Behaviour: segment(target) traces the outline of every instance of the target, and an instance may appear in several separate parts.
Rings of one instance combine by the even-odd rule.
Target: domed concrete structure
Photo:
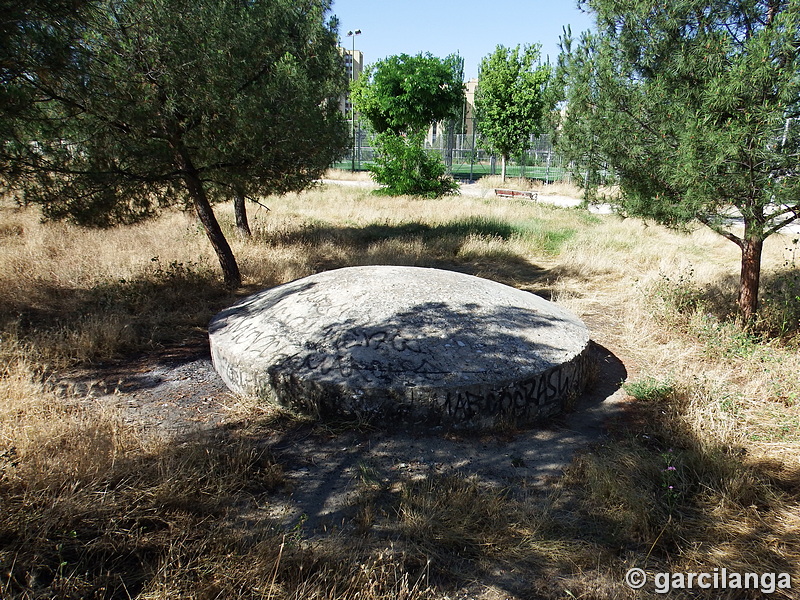
[[[570,312],[535,295],[496,282],[451,271],[415,267],[367,266],[327,271],[257,293],[214,316],[209,328],[213,364],[229,388],[237,393],[259,397],[315,415],[368,418],[374,421],[440,424],[448,426],[486,426],[502,420],[528,422],[560,412],[565,402],[582,391],[586,380],[589,334],[582,322]]]

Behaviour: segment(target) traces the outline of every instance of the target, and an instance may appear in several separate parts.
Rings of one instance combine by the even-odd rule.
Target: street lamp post
[[[352,152],[351,156],[352,160],[351,165],[351,171],[355,171],[356,134],[355,117],[355,112],[352,101],[352,88],[351,86],[350,97],[351,116],[352,126]],[[355,81],[355,37],[363,32],[359,29],[347,32],[347,36],[352,38],[351,69],[351,82]]]

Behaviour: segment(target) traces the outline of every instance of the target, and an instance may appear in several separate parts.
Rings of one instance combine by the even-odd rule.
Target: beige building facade
[[[354,81],[358,79],[363,71],[364,67],[364,57],[362,52],[357,50],[348,49],[341,47],[339,49],[344,58],[346,71],[349,81]],[[349,93],[340,99],[340,109],[345,116],[349,118],[351,114],[352,108]]]
[[[465,102],[464,121],[465,133],[469,136],[473,135],[475,118],[475,97],[478,85],[478,80],[476,77],[465,82]]]
[[[478,84],[478,78],[468,80],[464,83],[465,89],[465,101],[462,114],[459,114],[456,120],[456,133],[465,133],[470,139],[474,132],[475,112],[475,96]],[[445,133],[445,123],[438,122],[431,125],[426,136],[426,143],[430,146],[436,146],[438,138]],[[458,122],[463,117],[463,124]]]

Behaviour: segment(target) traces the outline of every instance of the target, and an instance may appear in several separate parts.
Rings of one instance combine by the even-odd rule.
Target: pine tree
[[[182,202],[194,207],[218,257],[227,286],[239,286],[242,275],[212,208],[213,200],[231,198],[238,192],[257,194],[280,193],[303,189],[346,150],[348,132],[336,105],[347,84],[334,24],[325,21],[331,3],[326,0],[257,0],[252,2],[204,0],[103,0],[89,14],[62,67],[40,75],[34,68],[26,71],[23,83],[47,113],[26,119],[27,143],[17,144],[11,185],[23,191],[26,200],[41,203],[46,217],[68,218],[85,225],[105,226],[133,222],[155,215],[162,207]]]
[[[13,158],[18,147],[27,143],[24,124],[35,116],[41,117],[41,100],[29,84],[31,75],[45,79],[60,71],[68,64],[74,44],[80,37],[83,25],[94,4],[94,0],[52,0],[45,2],[34,0],[0,0],[0,97],[0,181],[12,177],[14,167]]]
[[[590,165],[589,187],[595,190],[604,168],[610,168],[618,177],[622,193],[618,208],[624,213],[653,219],[677,227],[697,220],[736,244],[742,252],[738,306],[745,323],[753,322],[757,310],[763,240],[800,217],[800,167],[798,163],[800,102],[800,0],[679,0],[671,3],[651,0],[585,0],[581,4],[596,14],[597,33],[583,35],[575,48],[567,36],[560,62],[560,73],[566,86],[566,113],[560,129],[559,146],[568,158]],[[736,228],[737,221],[744,223],[743,232]]]

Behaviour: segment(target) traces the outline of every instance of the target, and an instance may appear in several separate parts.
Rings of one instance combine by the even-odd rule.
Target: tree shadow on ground
[[[374,589],[386,585],[388,599],[399,574],[411,572],[415,577],[428,559],[424,551],[411,546],[390,556],[392,572],[376,584],[364,575],[363,566],[379,559],[378,547],[384,547],[388,538],[412,545],[402,527],[370,522],[362,515],[371,503],[382,512],[398,504],[402,497],[389,487],[414,481],[482,477],[490,487],[527,486],[557,476],[568,453],[585,444],[585,432],[554,422],[545,429],[510,429],[446,437],[440,431],[409,427],[395,431],[380,430],[366,422],[300,422],[286,414],[263,422],[233,423],[198,434],[181,435],[152,453],[132,448],[128,455],[98,451],[89,472],[65,471],[50,479],[26,482],[39,490],[35,504],[23,501],[24,491],[13,484],[27,467],[2,458],[0,489],[7,511],[3,514],[0,556],[15,557],[0,581],[3,597],[22,598],[30,596],[128,598],[160,588],[181,595],[218,597],[273,582],[287,589]],[[100,442],[96,434],[80,427],[64,434],[72,443],[61,446],[59,462],[69,465],[71,448]],[[442,587],[462,583],[460,578],[435,571],[428,584]],[[448,547],[443,556],[449,561],[464,561],[461,551]],[[27,526],[32,510],[37,516],[37,527]],[[43,460],[52,441],[42,440]],[[331,548],[320,540],[331,539]],[[227,573],[222,580],[214,574]]]
[[[7,332],[7,339],[16,339],[20,345],[37,347],[38,356],[46,362],[54,360],[58,366],[104,362],[138,360],[140,353],[171,348],[176,361],[184,354],[189,360],[192,347],[201,349],[207,338],[205,329],[211,316],[233,301],[234,297],[209,269],[177,263],[164,268],[158,267],[146,271],[138,278],[109,281],[92,287],[61,287],[38,284],[23,297],[4,298],[0,307],[0,330]]]
[[[331,577],[328,567],[357,573],[372,550],[361,548],[364,538],[346,538],[356,554],[314,555],[304,544],[332,529],[347,537],[355,520],[365,523],[350,495],[364,495],[359,483],[372,472],[396,481],[407,480],[414,472],[434,480],[442,467],[456,478],[471,470],[484,474],[493,486],[555,476],[569,458],[564,454],[585,443],[582,433],[561,424],[537,431],[513,429],[494,434],[441,437],[441,432],[409,428],[395,433],[379,432],[366,422],[354,427],[352,423],[321,423],[299,426],[292,420],[284,423],[245,424],[213,428],[196,437],[182,436],[152,454],[135,447],[106,464],[98,451],[98,465],[87,475],[68,470],[54,478],[25,484],[42,490],[36,507],[24,504],[25,490],[12,485],[21,467],[11,457],[2,464],[10,476],[0,482],[5,506],[13,507],[4,516],[1,552],[15,561],[0,584],[9,597],[42,596],[127,598],[157,587],[173,585],[187,595],[259,585],[279,574],[279,583],[302,586],[295,568]],[[120,388],[120,393],[148,390],[154,402],[163,403],[180,392],[144,371]],[[97,434],[79,428],[64,437],[72,441],[58,450],[60,464],[70,464],[70,453],[79,446],[98,444]],[[467,324],[459,334],[471,344],[491,342],[476,324]],[[283,560],[277,551],[291,534],[296,536],[292,549]],[[100,432],[103,448],[114,447],[114,431]],[[415,568],[426,558],[420,552],[409,554],[408,569]],[[229,579],[220,584],[208,575],[213,572],[231,573]],[[39,528],[26,527],[29,511],[36,511]],[[502,322],[513,316],[499,312],[489,318]],[[554,323],[539,319],[538,326],[548,328]],[[178,357],[166,364],[175,367],[183,358]],[[230,564],[231,555],[246,566]],[[273,511],[286,507],[283,518]],[[384,543],[380,535],[368,543]],[[94,501],[102,492],[103,502]]]
[[[303,226],[299,228],[260,236],[261,241],[268,243],[279,242],[285,244],[321,243],[333,239],[339,240],[349,245],[365,246],[372,243],[396,239],[421,238],[428,240],[447,238],[457,238],[462,239],[472,235],[495,237],[506,240],[516,234],[520,234],[521,229],[506,221],[484,217],[470,217],[442,224],[432,225],[417,221],[394,223],[373,223],[362,226],[344,226],[315,224]]]
[[[293,491],[292,499],[297,505],[305,528],[310,532],[325,528],[341,526],[352,516],[353,506],[342,500],[359,476],[358,465],[372,469],[376,478],[430,477],[446,473],[468,477],[475,475],[485,484],[504,489],[514,482],[524,482],[524,486],[540,486],[558,476],[569,463],[574,452],[602,439],[611,420],[621,417],[623,404],[611,399],[626,376],[624,367],[614,355],[600,345],[591,345],[592,362],[602,366],[591,387],[575,399],[564,413],[524,424],[514,424],[509,420],[484,428],[465,428],[459,424],[421,425],[398,420],[327,418],[287,430],[276,437],[274,432],[260,431],[272,439],[270,450],[281,464],[296,466],[294,476],[302,477],[303,484]],[[305,468],[313,463],[314,469]]]
[[[258,241],[267,245],[286,247],[307,248],[310,254],[308,258],[318,271],[357,265],[386,264],[431,267],[452,270],[488,278],[548,297],[548,270],[506,243],[517,237],[531,237],[527,229],[499,219],[473,217],[436,225],[419,222],[371,224],[362,227],[319,224],[307,224],[295,229],[262,233],[257,236]],[[545,261],[557,253],[561,245],[575,231],[555,228],[543,231],[533,246],[541,247],[538,256]],[[476,247],[468,246],[477,239],[484,242]]]
[[[635,404],[636,410],[610,401],[627,375],[624,366],[609,350],[595,346],[600,378],[592,393],[579,399],[573,412],[530,428],[505,426],[478,433],[400,427],[381,431],[371,422],[309,422],[286,416],[264,420],[253,418],[174,439],[154,453],[142,454],[139,448],[114,458],[113,469],[86,477],[68,469],[52,469],[58,477],[19,487],[15,470],[27,468],[5,450],[0,458],[0,489],[6,509],[0,535],[1,595],[13,598],[38,596],[128,598],[153,589],[171,589],[179,596],[229,597],[274,582],[285,590],[345,590],[348,585],[375,590],[364,566],[391,547],[383,590],[388,598],[398,575],[428,573],[426,583],[442,594],[480,582],[519,598],[562,598],[567,587],[573,595],[591,597],[600,580],[609,597],[633,597],[619,576],[632,564],[654,572],[721,567],[762,572],[796,570],[799,535],[789,527],[800,475],[770,464],[748,463],[738,449],[707,445],[683,428],[670,400]],[[173,311],[194,300],[207,315],[232,302],[231,296],[203,277],[174,292],[174,281],[122,283],[103,290],[76,290],[66,303],[102,308],[106,303],[137,319],[145,331],[158,325],[156,316],[139,314],[164,298],[174,298]],[[551,272],[523,258],[512,258],[495,267],[510,282],[545,286]],[[155,403],[173,395],[145,373],[122,392],[149,389]],[[98,443],[85,429],[59,450],[63,467],[75,447]],[[78,310],[36,316],[29,306],[32,326],[74,317]],[[442,256],[440,264],[464,272],[480,270],[475,258],[465,262]],[[204,349],[155,361],[170,367],[187,363],[208,351]],[[200,318],[175,325],[164,340],[198,326]],[[719,590],[692,590],[692,597],[718,597]],[[422,233],[428,249],[442,238]],[[373,242],[352,245],[352,256]],[[396,239],[417,234],[399,228]],[[680,562],[692,554],[695,564]],[[561,474],[576,453],[579,458]]]
[[[27,468],[4,455],[0,483],[5,511],[0,539],[0,556],[15,558],[0,583],[5,598],[34,596],[127,598],[158,588],[180,595],[220,597],[273,582],[284,590],[383,589],[389,598],[403,573],[431,588],[426,597],[471,589],[476,595],[489,586],[515,598],[563,598],[565,588],[577,596],[596,594],[600,584],[606,597],[634,597],[619,575],[633,564],[652,573],[725,568],[729,571],[794,572],[800,540],[787,518],[800,474],[747,460],[736,448],[708,446],[685,429],[669,398],[634,403],[611,401],[626,375],[624,367],[606,348],[592,348],[602,366],[597,386],[577,403],[575,411],[534,428],[504,427],[470,433],[393,426],[387,431],[367,422],[299,421],[289,414],[232,423],[199,434],[179,436],[153,453],[116,456],[111,467],[87,475],[66,471],[32,486],[40,490],[35,501],[14,485],[16,470]],[[76,430],[60,451],[68,463],[71,448],[98,442],[85,430]],[[717,598],[720,590],[694,590],[692,598]],[[387,561],[384,571],[362,567]],[[35,513],[37,528],[27,525]],[[673,589],[676,598],[691,597]]]

